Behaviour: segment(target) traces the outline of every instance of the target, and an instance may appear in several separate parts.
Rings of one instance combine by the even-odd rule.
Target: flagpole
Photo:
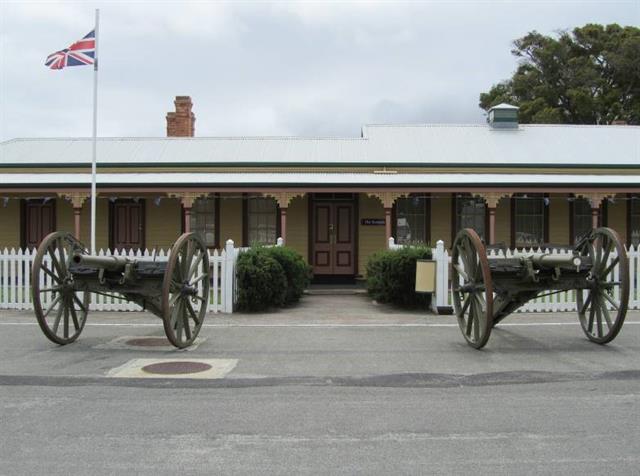
[[[95,29],[94,33],[95,39],[94,70],[93,124],[92,159],[91,203],[91,253],[95,255],[96,249],[96,189],[97,137],[97,96],[98,74],[98,56],[99,34],[99,9],[95,10]]]

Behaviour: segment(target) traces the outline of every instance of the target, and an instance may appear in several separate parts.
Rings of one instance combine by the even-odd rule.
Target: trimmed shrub
[[[310,282],[311,274],[311,269],[304,261],[301,255],[290,248],[284,247],[253,247],[238,256],[236,271],[238,292],[237,299],[237,309],[247,311],[262,311],[274,307],[280,307],[297,302]]]
[[[236,267],[237,287],[238,291],[237,298],[237,309],[254,312],[266,310],[272,307],[278,307],[284,305],[287,288],[287,282],[284,270],[278,261],[264,252],[262,248],[253,248],[239,254]]]
[[[309,284],[311,279],[311,267],[307,265],[301,255],[292,249],[287,247],[272,247],[270,248],[264,248],[261,250],[274,259],[281,265],[284,271],[287,283],[285,298],[285,305],[291,304],[299,301],[304,291]]]
[[[375,253],[369,260],[367,264],[367,286],[368,294],[378,302],[387,303],[409,308],[426,307],[431,303],[431,294],[415,293],[415,283],[416,261],[420,259],[432,259],[431,249],[425,246],[417,246],[415,247],[407,247],[396,250],[386,250]]]

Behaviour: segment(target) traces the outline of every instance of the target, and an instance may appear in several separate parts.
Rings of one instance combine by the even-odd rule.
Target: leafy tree
[[[640,124],[640,29],[630,26],[587,24],[572,31],[560,33],[557,39],[533,31],[513,43],[512,54],[520,59],[518,67],[511,79],[496,84],[487,93],[481,93],[479,106],[485,110],[503,101],[520,107],[519,120],[524,123],[610,124],[614,121],[625,121],[630,124]]]

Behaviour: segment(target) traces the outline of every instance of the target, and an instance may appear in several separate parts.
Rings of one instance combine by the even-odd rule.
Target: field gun
[[[201,238],[193,233],[184,233],[173,245],[167,258],[156,260],[140,259],[121,256],[100,256],[90,255],[84,245],[69,233],[55,232],[46,236],[38,248],[32,267],[31,282],[32,295],[36,317],[45,336],[54,342],[63,345],[75,341],[82,331],[88,314],[90,297],[92,293],[134,302],[162,319],[166,336],[173,346],[181,348],[191,345],[201,329],[209,301],[210,277],[208,251]]]
[[[472,347],[482,348],[488,341],[492,328],[506,317],[531,300],[547,295],[564,292],[576,292],[577,311],[582,328],[588,339],[599,344],[606,344],[615,338],[623,325],[629,301],[629,265],[626,251],[617,233],[609,228],[604,227],[593,230],[573,247],[566,247],[562,252],[544,253],[517,252],[510,256],[503,251],[496,256],[488,256],[484,245],[475,231],[471,229],[460,230],[454,242],[452,253],[452,291],[453,305],[463,336]]]

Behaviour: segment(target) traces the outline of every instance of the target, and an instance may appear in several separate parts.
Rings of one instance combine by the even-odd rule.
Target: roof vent
[[[490,108],[488,114],[488,122],[491,127],[495,129],[518,129],[518,107],[506,103],[502,103]]]

